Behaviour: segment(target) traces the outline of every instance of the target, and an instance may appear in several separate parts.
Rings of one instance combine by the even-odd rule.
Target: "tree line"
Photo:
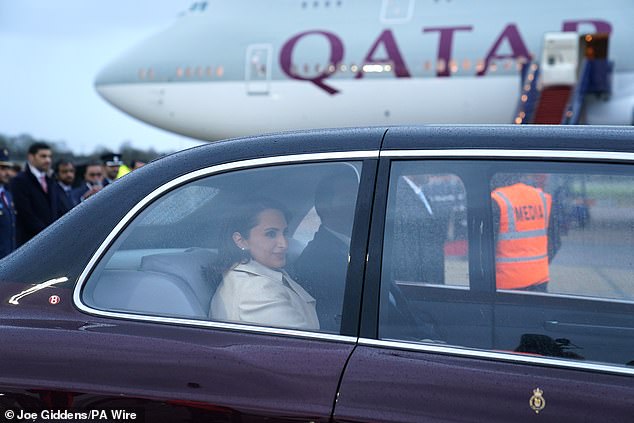
[[[160,153],[152,148],[148,150],[144,150],[133,147],[130,141],[124,141],[118,149],[112,150],[102,146],[97,146],[92,153],[85,155],[75,153],[62,141],[53,141],[34,137],[28,134],[23,134],[16,136],[10,136],[0,133],[0,148],[7,148],[10,153],[11,162],[25,163],[29,146],[36,142],[43,142],[49,145],[53,153],[54,162],[60,159],[65,159],[77,164],[87,163],[93,161],[98,161],[101,155],[111,152],[119,154],[123,162],[127,164],[134,160],[139,160],[146,163],[170,153]]]

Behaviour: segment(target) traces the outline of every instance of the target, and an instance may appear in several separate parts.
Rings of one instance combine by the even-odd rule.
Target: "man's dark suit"
[[[14,203],[10,192],[5,189],[4,192],[4,201],[0,198],[0,259],[12,252],[16,248],[15,227],[15,216]]]
[[[61,183],[56,183],[55,186],[58,191],[58,197],[65,211],[66,212],[73,208],[77,204],[72,197],[72,189],[67,191],[59,184]]]
[[[307,290],[316,300],[316,306],[321,330],[339,333],[348,263],[349,248],[347,244],[326,229],[322,225],[291,268],[291,276]]]
[[[77,205],[81,203],[82,201],[82,196],[90,190],[91,188],[88,183],[83,183],[80,186],[73,189],[70,194],[73,205]]]
[[[25,243],[65,213],[65,209],[59,197],[59,191],[56,187],[56,183],[51,177],[46,177],[48,193],[45,193],[39,182],[27,166],[25,170],[21,172],[11,181],[10,190],[13,196],[17,214],[16,218],[17,234],[17,244],[19,246]]]
[[[425,198],[429,206],[429,210],[423,201],[405,181],[400,177],[396,192],[396,200],[391,221],[393,234],[390,238],[392,247],[387,250],[392,255],[389,259],[391,277],[396,280],[413,281],[435,284],[445,284],[445,260],[444,245],[448,235],[449,221],[452,209],[458,202],[458,193],[455,188],[449,184],[425,185],[423,189]]]

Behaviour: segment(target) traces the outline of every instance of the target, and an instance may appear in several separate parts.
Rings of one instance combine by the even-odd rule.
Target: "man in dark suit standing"
[[[320,227],[294,264],[291,270],[293,276],[315,299],[321,330],[338,333],[340,328],[352,229],[358,189],[358,178],[355,170],[351,168],[333,174],[325,178],[318,184],[315,195],[315,209],[321,220]]]
[[[67,160],[61,159],[54,164],[54,174],[57,184],[56,188],[60,191],[58,196],[63,205],[67,212],[77,204],[73,200],[71,194],[75,177],[75,167],[73,163]]]
[[[16,240],[15,213],[14,204],[11,193],[6,189],[10,178],[10,170],[13,165],[9,160],[8,150],[0,149],[0,259],[12,252],[16,247]]]
[[[17,229],[17,241],[18,247],[32,238],[65,213],[64,207],[59,198],[59,191],[55,186],[56,182],[48,174],[50,170],[52,161],[52,152],[48,144],[37,142],[30,146],[24,171],[20,172],[11,182],[10,189],[13,195],[17,213],[16,225]]]
[[[71,191],[71,196],[72,202],[76,205],[86,200],[98,192],[102,189],[104,180],[102,166],[100,163],[92,162],[80,167],[84,169],[83,176],[83,182]]]

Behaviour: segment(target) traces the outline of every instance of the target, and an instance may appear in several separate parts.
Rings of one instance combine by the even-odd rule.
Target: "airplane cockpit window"
[[[133,219],[108,249],[87,281],[82,292],[82,299],[86,305],[101,310],[131,314],[205,320],[337,333],[340,327],[351,238],[361,166],[359,162],[330,162],[314,164],[283,165],[239,170],[210,176],[187,183],[159,197]]]

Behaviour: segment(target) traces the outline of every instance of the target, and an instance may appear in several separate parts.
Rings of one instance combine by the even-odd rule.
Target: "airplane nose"
[[[94,82],[95,88],[99,95],[115,107],[126,113],[135,115],[135,111],[138,107],[140,98],[134,98],[134,94],[140,94],[137,86],[129,76],[131,72],[129,69],[130,64],[123,64],[118,61],[115,61],[107,66],[99,73]]]
[[[110,62],[98,73],[94,81],[95,88],[99,95],[112,105],[125,113],[146,123],[169,131],[199,139],[209,140],[208,128],[213,124],[210,120],[218,103],[214,95],[201,95],[201,90],[211,90],[208,81],[212,78],[224,75],[224,67],[217,62],[200,64],[197,58],[201,55],[207,58],[214,58],[226,47],[225,40],[220,38],[207,37],[209,28],[216,30],[221,22],[212,13],[203,13],[197,10],[180,17],[176,23],[135,46]],[[194,37],[201,33],[204,40]],[[222,138],[221,134],[213,139]]]
[[[158,72],[163,66],[160,52],[155,39],[149,39],[126,52],[106,65],[97,75],[94,81],[95,88],[99,95],[112,105],[125,113],[151,124],[161,127],[161,123],[165,120],[165,111],[164,103],[166,75],[161,76],[162,72]]]

